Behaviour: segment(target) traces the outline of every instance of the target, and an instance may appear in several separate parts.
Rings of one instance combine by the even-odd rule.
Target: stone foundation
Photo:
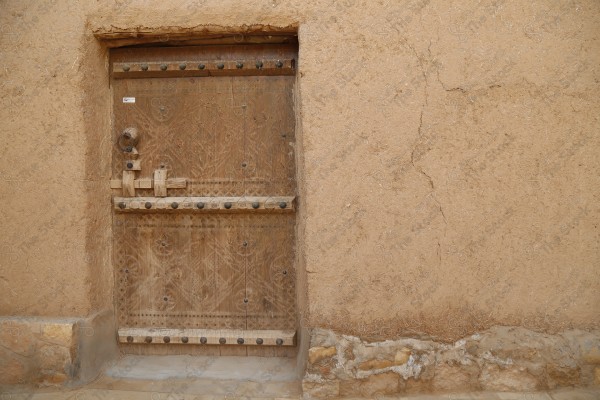
[[[96,377],[105,363],[110,360],[116,358],[117,350],[112,314],[106,312],[97,314],[87,319],[23,317],[0,317],[0,392],[3,385],[23,385],[54,386],[84,383]]]
[[[321,398],[343,396],[370,396],[434,392],[443,393],[474,391],[534,391],[569,386],[588,386],[600,384],[600,332],[589,332],[574,330],[555,335],[542,334],[518,327],[496,327],[487,331],[473,335],[449,344],[434,341],[405,338],[380,342],[366,342],[356,337],[336,334],[328,330],[316,329],[312,331],[307,368],[303,381],[304,398]]]

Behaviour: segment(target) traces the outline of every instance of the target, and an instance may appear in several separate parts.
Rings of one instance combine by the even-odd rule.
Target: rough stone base
[[[340,335],[328,330],[316,329],[312,330],[307,369],[303,381],[304,398],[321,398],[343,396],[370,396],[434,392],[443,393],[474,391],[536,391],[568,386],[590,386],[600,384],[600,332],[566,331],[557,335],[544,334],[517,327],[496,327],[487,331],[467,337],[451,344],[407,338],[369,343],[352,336]]]
[[[106,361],[116,358],[117,348],[112,314],[103,312],[86,319],[22,317],[0,317],[0,389],[5,385],[27,385],[50,386],[84,383],[96,377]]]

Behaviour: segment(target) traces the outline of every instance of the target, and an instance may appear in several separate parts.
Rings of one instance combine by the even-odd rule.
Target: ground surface
[[[0,400],[49,400],[62,399],[85,400],[111,400],[115,399],[140,400],[207,400],[218,399],[237,400],[264,399],[302,399],[300,379],[296,369],[296,360],[283,358],[239,357],[140,356],[126,356],[106,370],[104,374],[95,381],[83,387],[61,390],[49,388],[32,390],[25,388],[4,391],[0,396]],[[476,393],[395,397],[385,397],[390,399],[425,400],[470,400],[474,399],[521,400],[593,400],[600,399],[600,388],[595,389],[572,389],[550,392],[528,393]]]
[[[137,390],[95,389],[89,388],[66,392],[41,392],[33,394],[9,394],[7,398],[11,399],[55,400],[60,399],[89,400],[96,399],[161,400],[190,400],[237,399],[241,400],[262,399],[301,399],[300,395],[290,397],[238,396],[229,396],[209,394],[202,392],[189,393],[159,392],[152,392]],[[600,390],[571,389],[554,392],[522,393],[474,393],[442,395],[405,396],[397,397],[385,397],[380,399],[427,400],[527,400],[595,400],[600,399]]]

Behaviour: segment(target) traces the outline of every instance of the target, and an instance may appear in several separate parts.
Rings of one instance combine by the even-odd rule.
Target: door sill
[[[190,345],[232,345],[255,346],[296,346],[296,331],[290,330],[246,330],[224,329],[215,330],[213,329],[179,329],[157,328],[119,328],[118,333],[119,343],[171,344]]]
[[[111,390],[138,391],[158,393],[197,394],[231,397],[242,396],[262,398],[267,397],[298,397],[301,393],[301,382],[296,358],[260,357],[247,357],[177,356],[143,356],[127,355],[108,368],[102,376],[88,387],[99,389],[111,388]]]

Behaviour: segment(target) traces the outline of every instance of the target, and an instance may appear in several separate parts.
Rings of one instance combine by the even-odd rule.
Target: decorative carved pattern
[[[137,129],[139,139],[136,145],[141,167],[135,174],[135,197],[118,200],[113,216],[114,257],[119,328],[133,328],[293,330],[296,324],[294,252],[295,242],[295,217],[292,201],[295,195],[293,76],[233,76],[229,77],[192,77],[149,79],[114,79],[114,122],[113,183],[122,181],[124,154],[118,143],[119,136],[128,126]],[[155,196],[150,181],[154,171],[162,168],[168,170],[168,179],[186,179],[187,186],[168,188],[168,199],[220,197],[259,199],[263,208],[270,204],[266,199],[286,198],[291,207],[273,212],[256,213],[249,207],[236,207],[237,213],[169,212],[169,208],[160,209],[157,198],[150,212],[145,212],[146,199]],[[143,202],[139,212],[122,212],[137,199]],[[117,198],[122,195],[119,188],[114,193]],[[127,200],[120,210],[117,205]]]
[[[115,240],[114,244],[117,282],[119,325],[131,327],[167,327],[221,329],[295,329],[294,267],[292,258],[294,238],[294,214],[253,215],[189,215],[146,214],[133,217],[126,214],[115,214]]]
[[[292,93],[293,77],[220,77],[222,78],[146,79],[115,81],[115,143],[124,127],[135,126],[138,130],[140,137],[137,149],[143,162],[137,179],[150,179],[154,170],[163,166],[169,170],[169,178],[188,178],[187,188],[169,190],[169,196],[280,196],[293,195],[295,191],[294,118]],[[121,179],[122,163],[113,163],[113,179]],[[114,145],[113,160],[123,160],[122,150]],[[152,190],[135,190],[138,196],[153,196]],[[123,97],[136,97],[136,103],[119,103]]]

